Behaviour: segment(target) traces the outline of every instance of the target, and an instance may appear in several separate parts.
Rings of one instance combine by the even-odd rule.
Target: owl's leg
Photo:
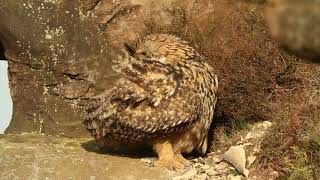
[[[172,143],[173,141],[172,147],[173,145],[174,154],[176,161],[180,162],[181,163],[185,166],[189,166],[191,165],[190,161],[186,159],[182,156],[182,152],[188,152],[192,150],[187,150],[184,144],[185,144],[184,142],[189,140],[190,141],[189,137],[187,133],[183,133],[177,136],[172,138],[171,141]]]
[[[183,169],[185,166],[181,161],[176,158],[176,155],[173,150],[172,145],[168,140],[164,140],[154,144],[154,148],[157,154],[158,154],[159,160],[158,160],[154,162],[154,166],[160,167],[164,167],[170,169]]]

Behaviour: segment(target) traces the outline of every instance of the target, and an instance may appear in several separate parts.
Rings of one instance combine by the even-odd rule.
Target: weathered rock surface
[[[88,92],[92,82],[98,81],[106,88],[112,84],[110,78],[113,74],[108,67],[109,61],[106,47],[107,43],[94,21],[82,14],[77,5],[76,1],[40,1],[36,0],[24,1],[20,1],[2,0],[0,7],[0,38],[5,50],[5,55],[9,63],[9,77],[12,99],[13,97],[14,109],[12,121],[5,133],[34,132],[39,132],[49,134],[56,134],[72,136],[86,135],[86,131],[80,126],[81,122],[81,108],[79,105],[84,98],[84,93]],[[100,61],[98,66],[95,62]]]
[[[0,136],[0,180],[15,179],[174,179],[178,180],[193,179],[199,180],[212,179],[260,179],[250,173],[247,178],[238,173],[231,162],[223,161],[223,157],[227,155],[219,151],[208,154],[208,156],[195,158],[190,157],[192,165],[184,170],[172,171],[160,168],[153,167],[153,163],[156,159],[150,152],[153,150],[143,147],[139,149],[128,148],[122,150],[99,149],[98,145],[89,138],[70,138],[33,133],[25,133],[17,135],[8,134]],[[270,122],[262,122],[254,125],[250,133],[261,134],[248,139],[244,139],[238,142],[245,149],[245,161],[249,162],[249,157],[259,154],[259,146],[264,134],[270,126]],[[238,164],[244,163],[238,162],[236,157],[233,163]],[[247,169],[251,169],[250,165],[245,162]]]
[[[123,43],[135,39],[144,33],[144,19],[156,8],[158,13],[161,2],[157,1],[115,0],[111,1],[107,0],[52,0],[48,1],[36,0],[2,0],[0,4],[0,56],[5,55],[9,63],[9,78],[14,107],[12,121],[5,133],[37,132],[54,135],[63,135],[71,137],[87,136],[88,134],[81,124],[83,113],[83,106],[86,102],[87,98],[99,93],[113,86],[113,84],[120,76],[111,70],[112,58],[118,55]],[[163,16],[157,14],[157,19]],[[165,22],[164,16],[160,22]]]
[[[272,0],[269,5],[266,9],[266,18],[272,34],[274,38],[278,40],[282,45],[299,54],[305,56],[310,56],[319,62],[320,50],[320,39],[319,35],[320,31],[320,5],[319,1],[313,0],[307,0],[303,1],[299,0]]]
[[[0,138],[0,180],[30,179],[86,179],[90,180],[109,179],[170,179],[175,172],[159,168],[150,167],[135,157],[130,157],[115,155],[111,155],[98,151],[97,147],[86,138],[67,138],[37,134],[26,133],[19,135],[5,135]]]

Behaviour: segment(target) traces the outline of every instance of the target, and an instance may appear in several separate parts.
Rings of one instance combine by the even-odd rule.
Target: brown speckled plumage
[[[147,143],[155,145],[159,142],[168,140],[174,151],[178,153],[188,153],[195,149],[200,152],[205,153],[207,149],[207,134],[211,123],[216,102],[216,95],[218,84],[217,77],[212,69],[197,52],[184,41],[174,36],[163,34],[153,34],[145,37],[137,41],[136,45],[132,46],[126,45],[126,50],[123,55],[115,62],[114,70],[124,75],[120,80],[115,87],[105,92],[94,99],[90,104],[84,122],[87,128],[95,138],[111,144],[124,144]]]

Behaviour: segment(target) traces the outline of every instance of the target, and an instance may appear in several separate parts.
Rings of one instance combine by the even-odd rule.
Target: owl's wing
[[[180,85],[182,77],[182,73],[175,69],[171,66],[167,66],[159,62],[146,59],[135,58],[125,51],[125,56],[118,59],[115,63],[113,69],[121,74],[125,77],[120,80],[117,86],[108,91],[101,96],[93,100],[87,111],[88,115],[85,118],[84,123],[92,134],[97,138],[106,137],[116,140],[123,143],[137,143],[146,141],[161,137],[165,137],[173,133],[182,131],[191,126],[199,119],[198,116],[201,106],[200,98],[197,93]]]
[[[164,99],[156,106],[150,105],[150,96],[141,88],[136,89],[138,85],[129,81],[128,83],[121,83],[104,97],[102,97],[96,101],[95,105],[91,108],[88,115],[85,119],[85,124],[90,131],[96,138],[103,137],[107,137],[118,141],[122,143],[135,143],[144,142],[158,138],[163,138],[173,133],[182,131],[191,126],[199,120],[198,115],[201,108],[201,104],[200,99],[196,92],[186,88],[183,89],[176,94],[166,99]],[[132,93],[132,89],[136,90]]]
[[[163,99],[167,99],[179,91],[181,87],[182,72],[176,69],[172,69],[175,67],[165,65],[157,61],[151,61],[147,59],[135,58],[128,53],[124,51],[124,57],[120,57],[115,63],[113,69],[123,75],[127,79],[146,90],[150,96],[150,100],[154,106],[157,106]]]

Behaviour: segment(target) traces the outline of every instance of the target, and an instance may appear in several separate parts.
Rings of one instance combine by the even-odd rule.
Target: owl
[[[125,44],[123,54],[115,62],[113,69],[122,75],[114,87],[93,98],[88,106],[83,123],[96,140],[108,146],[132,145],[133,144],[140,145],[145,144],[152,145],[154,150],[158,156],[158,160],[154,162],[155,166],[173,169],[180,169],[187,166],[191,163],[181,155],[196,151],[205,154],[207,150],[208,131],[213,118],[215,106],[217,99],[218,80],[213,69],[200,54],[185,41],[172,35],[164,34],[152,34],[143,37],[138,40],[132,45]]]

